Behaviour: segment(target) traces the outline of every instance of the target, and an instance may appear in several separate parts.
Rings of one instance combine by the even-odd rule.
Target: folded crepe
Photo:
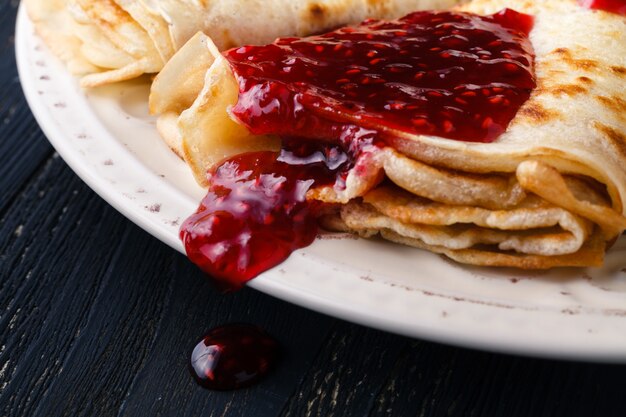
[[[458,4],[459,0],[263,0],[24,0],[29,14],[39,33],[58,56],[65,61],[74,74],[83,76],[80,83],[86,88],[135,78],[143,74],[159,72],[170,58],[198,31],[206,33],[221,50],[244,44],[272,42],[277,36],[300,36],[359,21],[367,17],[394,18],[418,9],[446,8]]]
[[[626,228],[626,88],[626,28],[624,16],[581,8],[575,0],[556,0],[548,2],[476,0],[460,10],[480,14],[496,13],[506,6],[534,16],[534,26],[529,36],[535,55],[536,87],[503,133],[490,143],[470,142],[385,128],[385,145],[376,151],[362,155],[345,177],[345,186],[324,186],[311,189],[306,197],[328,203],[339,209],[321,219],[326,228],[357,233],[366,237],[378,235],[392,241],[433,251],[462,263],[487,266],[507,266],[530,269],[544,269],[561,266],[601,266],[605,251]],[[174,150],[189,164],[199,184],[207,185],[206,173],[226,157],[250,151],[280,148],[280,139],[273,135],[255,135],[231,114],[238,101],[240,84],[228,62],[208,36],[197,34],[175,55],[154,82],[150,102],[151,110],[159,116],[159,131]]]

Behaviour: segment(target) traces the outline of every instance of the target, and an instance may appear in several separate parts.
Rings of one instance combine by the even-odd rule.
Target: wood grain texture
[[[0,10],[0,417],[99,416],[441,416],[626,416],[626,396],[623,392],[624,366],[580,364],[496,355],[417,341],[328,318],[249,290],[225,296],[213,290],[203,276],[183,257],[137,228],[107,205],[79,180],[49,146],[26,106],[16,74],[12,38],[17,1],[3,1]],[[191,348],[210,327],[229,322],[251,322],[262,326],[281,341],[285,356],[275,371],[260,384],[247,390],[231,392],[208,392],[195,385],[186,368]]]

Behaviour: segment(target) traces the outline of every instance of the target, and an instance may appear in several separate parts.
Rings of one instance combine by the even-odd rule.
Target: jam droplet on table
[[[198,384],[205,388],[215,390],[230,390],[242,388],[255,384],[273,368],[279,357],[279,345],[277,341],[264,331],[258,327],[246,324],[232,324],[216,328],[210,331],[194,349],[191,356],[190,369],[192,375]]]
[[[224,53],[238,79],[240,95],[231,113],[253,133],[279,135],[284,139],[281,153],[259,152],[236,156],[225,161],[208,174],[209,191],[197,212],[182,225],[181,234],[189,258],[226,290],[238,289],[252,278],[285,260],[294,250],[310,245],[317,235],[316,220],[321,211],[320,205],[306,200],[307,191],[313,186],[328,185],[341,188],[348,170],[363,153],[374,151],[394,132],[435,135],[450,139],[479,142],[493,142],[506,128],[536,86],[533,71],[533,51],[528,36],[533,24],[533,17],[507,9],[492,16],[447,12],[417,12],[395,21],[369,21],[322,35],[305,38],[280,39],[271,45],[240,47]]]
[[[232,114],[255,134],[297,135],[330,140],[328,123],[344,123],[381,131],[390,129],[411,134],[423,134],[464,141],[492,142],[502,134],[536,86],[533,69],[534,55],[528,35],[533,25],[533,17],[507,9],[497,14],[488,16],[448,12],[416,12],[398,20],[386,21],[369,20],[358,26],[344,28],[319,36],[279,39],[272,45],[243,47],[227,51],[225,55],[239,82],[240,96]]]
[[[626,0],[579,0],[579,4],[583,6],[591,9],[602,10],[626,16]]]

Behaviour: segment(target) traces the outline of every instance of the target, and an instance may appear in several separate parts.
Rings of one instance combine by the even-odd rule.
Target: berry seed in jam
[[[533,69],[533,49],[528,37],[533,24],[533,17],[507,9],[497,14],[489,16],[449,12],[417,12],[395,21],[366,21],[359,26],[343,28],[323,35],[301,38],[278,39],[274,44],[263,46],[250,46],[233,49],[224,53],[239,81],[240,95],[232,114],[255,134],[297,135],[317,139],[329,122],[354,124],[379,131],[392,129],[413,134],[424,134],[471,142],[492,142],[500,136],[536,86]]]
[[[626,16],[626,0],[579,0],[580,5],[591,9],[602,10]]]
[[[322,35],[305,38],[280,39],[271,45],[240,47],[224,53],[239,83],[239,100],[230,112],[253,133],[278,135],[284,140],[281,153],[259,152],[235,156],[225,161],[208,174],[209,190],[198,211],[182,225],[181,236],[189,258],[226,290],[238,289],[251,279],[283,261],[295,250],[310,245],[318,234],[316,220],[322,209],[318,203],[306,200],[309,188],[325,185],[341,188],[347,172],[364,153],[373,152],[395,132],[433,135],[449,139],[476,142],[492,142],[502,134],[535,87],[533,50],[528,37],[533,25],[533,17],[507,9],[491,16],[449,12],[417,12],[395,21],[369,21]]]
[[[264,331],[256,326],[244,324],[230,324],[213,329],[200,341],[191,354],[190,369],[193,377],[200,386],[213,390],[230,390],[244,388],[257,382],[273,368],[279,357],[279,346],[277,341]]]

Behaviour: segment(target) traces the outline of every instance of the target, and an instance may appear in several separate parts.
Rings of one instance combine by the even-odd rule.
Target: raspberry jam
[[[582,7],[586,7],[592,9],[602,10],[626,16],[626,0],[578,0]]]
[[[449,139],[479,142],[493,142],[506,128],[535,86],[532,48],[528,38],[534,18],[508,9],[491,16],[446,12],[417,12],[395,21],[369,21],[322,35],[305,38],[280,39],[271,45],[243,47],[224,52],[239,82],[239,100],[230,112],[253,133],[280,135],[283,139],[283,150],[278,154],[267,152],[250,153],[230,158],[209,173],[209,191],[197,212],[184,223],[180,233],[189,257],[226,290],[237,289],[259,274],[283,261],[295,250],[310,245],[317,234],[316,220],[321,210],[320,205],[306,200],[307,191],[313,186],[326,185],[342,188],[346,172],[364,152],[374,152],[394,131],[434,135]]]
[[[507,9],[497,14],[489,16],[448,12],[417,12],[395,21],[366,21],[357,27],[347,27],[319,36],[279,39],[272,45],[240,47],[224,53],[239,81],[240,95],[232,114],[255,134],[299,135],[314,138],[327,134],[328,121],[348,123],[379,131],[390,129],[416,134],[426,134],[452,139],[477,142],[492,142],[502,134],[536,85],[533,70],[533,50],[528,37],[533,24],[533,17]]]
[[[351,159],[340,147],[293,139],[284,141],[283,149],[279,154],[272,152],[256,152],[239,155],[225,161],[209,175],[209,191],[196,213],[186,220],[181,229],[181,239],[185,245],[188,257],[205,272],[210,275],[223,290],[236,290],[260,273],[284,261],[294,250],[310,245],[318,233],[316,220],[319,206],[306,201],[306,192],[314,185],[334,184],[339,173],[348,168]]]
[[[278,342],[263,330],[255,326],[244,324],[231,324],[213,329],[196,346],[191,355],[190,370],[193,377],[199,385],[205,388],[215,390],[230,390],[247,387],[257,382],[271,370],[279,358],[279,347]]]

